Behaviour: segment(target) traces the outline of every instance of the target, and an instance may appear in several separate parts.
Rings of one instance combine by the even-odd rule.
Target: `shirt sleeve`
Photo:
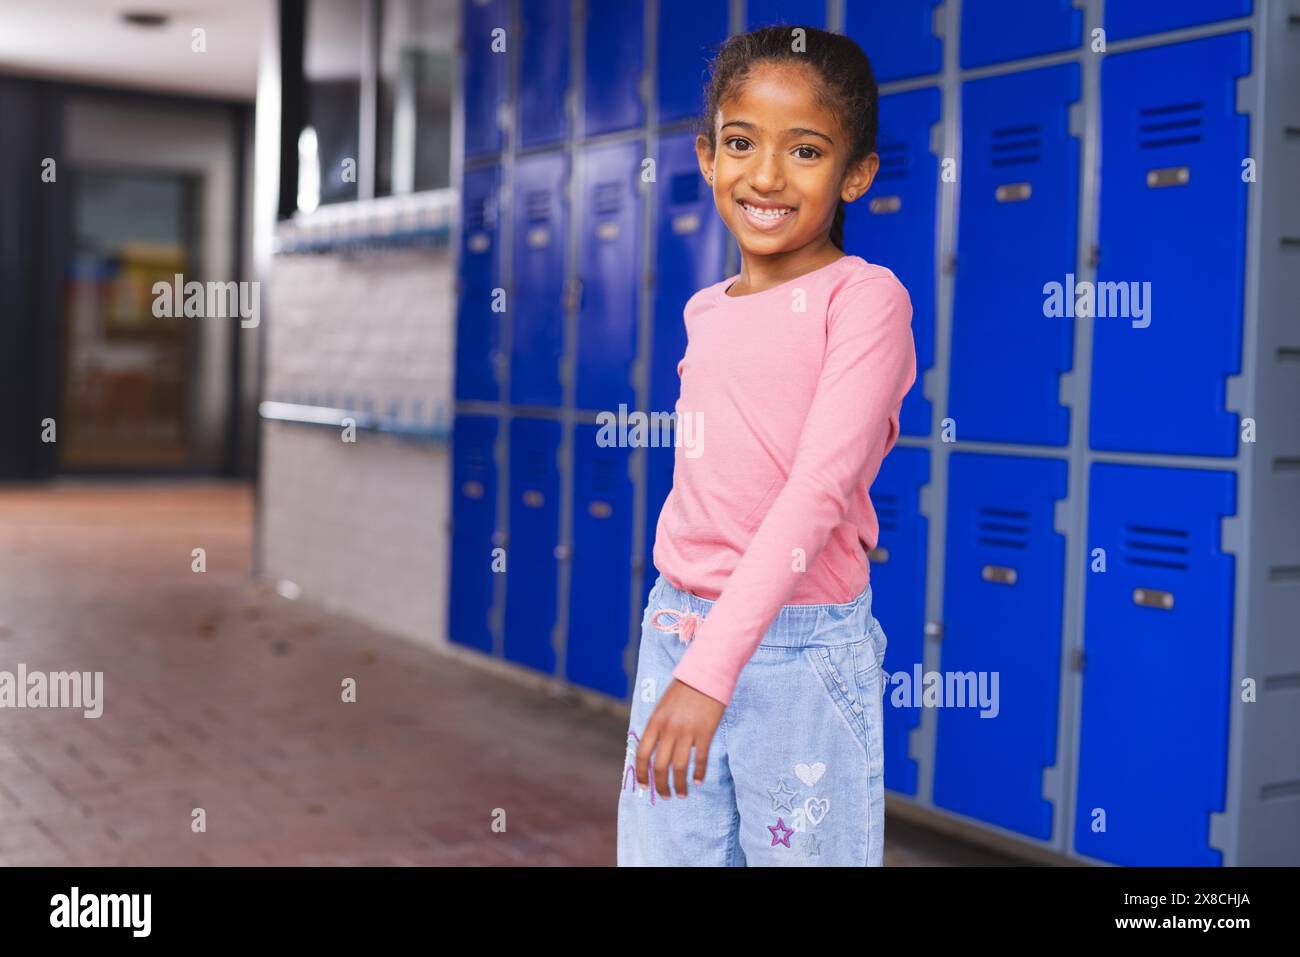
[[[804,568],[812,568],[833,532],[845,519],[853,493],[862,481],[873,482],[884,456],[897,437],[899,405],[916,378],[916,355],[911,329],[912,307],[907,290],[890,274],[862,279],[839,290],[829,304],[827,342],[821,375],[803,426],[790,474],[709,613],[697,625],[694,638],[673,671],[674,678],[728,705],[739,676],[783,605],[789,601],[803,572],[795,570],[795,548],[804,550]]]

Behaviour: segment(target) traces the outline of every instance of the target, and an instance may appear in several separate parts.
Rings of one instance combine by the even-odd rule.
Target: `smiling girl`
[[[708,446],[689,455],[676,448],[673,487],[658,518],[653,556],[658,575],[644,614],[629,733],[628,770],[618,806],[619,865],[881,865],[883,849],[882,667],[887,637],[872,614],[867,554],[877,543],[879,523],[867,490],[897,438],[899,407],[916,374],[909,294],[889,269],[843,252],[844,206],[866,194],[876,173],[877,90],[868,58],[851,39],[812,28],[779,26],[729,38],[714,59],[697,153],[719,214],[741,248],[740,274],[698,291],[684,307],[688,346],[678,368],[682,385],[675,412],[708,427]]]

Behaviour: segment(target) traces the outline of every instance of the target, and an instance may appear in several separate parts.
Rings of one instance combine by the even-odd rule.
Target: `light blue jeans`
[[[651,591],[643,619],[618,814],[617,857],[618,866],[879,866],[883,864],[884,808],[882,723],[883,665],[887,637],[871,612],[870,585],[850,604],[784,605],[743,670],[709,749],[704,783],[695,783],[695,752],[691,757],[687,775],[688,795],[663,798],[654,789],[653,769],[647,789],[636,784],[635,759],[642,732],[693,635],[693,623],[706,618],[714,602],[676,588],[660,575]]]

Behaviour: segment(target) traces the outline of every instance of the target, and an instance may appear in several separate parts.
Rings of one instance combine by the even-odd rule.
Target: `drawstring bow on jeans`
[[[684,612],[672,609],[659,609],[653,615],[651,621],[655,628],[664,632],[676,632],[680,641],[687,644],[692,640],[697,626],[702,620],[702,616],[695,612]],[[661,623],[660,617],[669,615],[676,616],[676,620],[666,623]]]

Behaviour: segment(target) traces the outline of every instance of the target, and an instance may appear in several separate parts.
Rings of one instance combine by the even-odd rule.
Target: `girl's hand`
[[[636,780],[641,787],[648,787],[648,766],[657,749],[659,760],[654,764],[655,789],[664,799],[672,796],[669,786],[669,768],[673,768],[673,779],[681,797],[687,797],[687,770],[689,765],[691,749],[695,749],[696,783],[701,783],[705,775],[710,744],[726,708],[721,702],[674,679],[657,705],[643,733],[636,757]]]

